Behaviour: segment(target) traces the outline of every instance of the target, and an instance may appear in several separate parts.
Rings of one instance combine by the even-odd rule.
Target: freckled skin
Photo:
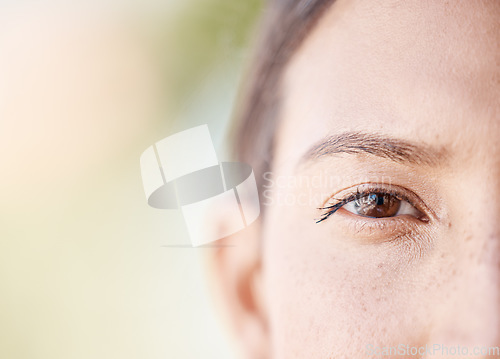
[[[285,72],[282,114],[276,136],[275,177],[297,175],[296,163],[309,147],[327,134],[346,130],[371,132],[446,149],[450,153],[449,163],[433,167],[411,167],[372,157],[355,158],[345,155],[325,159],[309,166],[301,176],[337,176],[342,178],[326,185],[312,188],[300,184],[284,188],[274,188],[275,201],[266,208],[264,225],[262,229],[264,294],[269,320],[272,358],[369,358],[367,346],[428,345],[494,346],[500,345],[500,143],[500,1],[346,1],[340,0],[327,11],[294,56]],[[369,179],[384,177],[416,194],[438,214],[436,218],[393,240],[388,233],[375,230],[366,236],[351,232],[346,222],[354,219],[345,212],[336,213],[322,223],[315,223],[321,203],[279,203],[278,196],[297,198],[302,194],[310,196],[318,193],[332,195],[358,182],[348,180],[359,176]]]

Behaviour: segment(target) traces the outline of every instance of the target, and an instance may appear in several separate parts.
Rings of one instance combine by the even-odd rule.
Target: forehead
[[[285,72],[283,86],[284,95],[281,126],[277,136],[278,150],[286,148],[288,158],[296,156],[313,142],[331,132],[359,130],[387,133],[391,136],[405,138],[432,144],[439,142],[445,145],[454,142],[461,136],[492,137],[492,145],[497,145],[500,129],[500,1],[447,2],[443,1],[345,1],[339,0],[327,11],[291,60]],[[474,146],[474,138],[468,138],[461,147]]]

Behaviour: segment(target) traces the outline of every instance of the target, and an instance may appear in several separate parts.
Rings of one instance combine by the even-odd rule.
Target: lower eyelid
[[[433,231],[432,227],[418,219],[408,215],[403,215],[396,217],[376,218],[364,217],[350,213],[341,207],[337,212],[338,216],[331,216],[333,232],[334,237],[340,238],[345,243],[356,247],[365,246],[378,250],[383,250],[392,255],[398,256],[398,261],[408,261],[408,263],[423,257],[433,248]]]
[[[340,229],[345,235],[354,237],[364,239],[370,242],[386,242],[395,240],[400,237],[411,235],[419,231],[419,226],[425,225],[424,221],[407,214],[399,215],[394,217],[376,218],[366,217],[354,214],[341,207],[337,212],[338,216],[334,219],[335,216],[330,217],[335,221],[335,228]]]

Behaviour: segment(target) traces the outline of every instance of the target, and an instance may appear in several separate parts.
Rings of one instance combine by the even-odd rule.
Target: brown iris
[[[354,207],[356,211],[359,215],[376,218],[389,217],[395,216],[399,209],[401,205],[401,201],[394,196],[386,193],[371,193],[359,198],[354,201]]]

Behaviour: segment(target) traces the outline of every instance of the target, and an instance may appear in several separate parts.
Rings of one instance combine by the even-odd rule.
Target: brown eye
[[[354,213],[364,216],[376,218],[391,217],[395,216],[398,212],[401,206],[402,201],[398,199],[393,195],[385,193],[371,193],[352,201],[353,205]]]
[[[361,216],[375,218],[380,218],[393,217],[403,215],[410,215],[417,218],[423,218],[426,216],[406,200],[400,199],[393,194],[378,192],[372,192],[374,193],[369,193],[351,201],[343,205],[342,208],[354,214]]]
[[[412,217],[428,223],[429,218],[412,203],[421,203],[420,199],[410,191],[394,186],[389,190],[385,191],[381,189],[373,189],[373,191],[365,190],[361,192],[361,186],[358,186],[356,193],[345,195],[344,199],[338,199],[337,202],[319,209],[325,210],[324,214],[315,222],[318,223],[322,222],[341,209],[351,213],[360,217],[366,217],[376,219],[381,219],[393,217],[404,216]],[[395,189],[399,189],[396,194]]]

